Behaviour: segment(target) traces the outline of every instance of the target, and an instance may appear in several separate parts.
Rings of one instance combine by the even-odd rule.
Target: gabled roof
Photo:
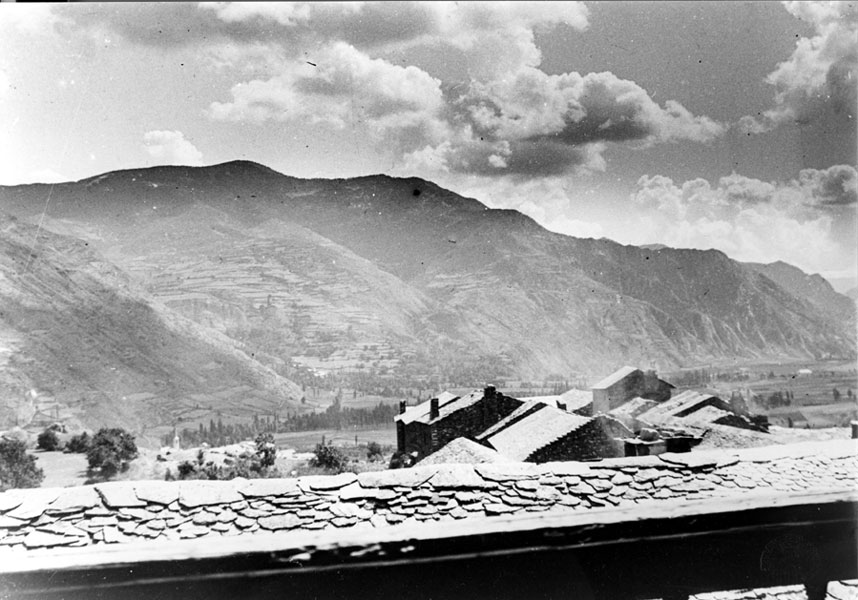
[[[612,386],[636,371],[640,371],[640,369],[630,366],[624,366],[600,381],[590,389],[597,390],[606,389]]]
[[[709,393],[704,393],[693,390],[687,390],[669,399],[660,403],[644,413],[639,414],[637,418],[644,422],[657,423],[666,419],[677,416],[684,412],[692,409],[697,405],[712,399],[721,400],[716,395]]]
[[[510,460],[496,451],[481,445],[464,437],[460,437],[453,440],[437,451],[424,458],[418,464],[422,466],[426,465],[447,464],[477,464],[510,462]]]
[[[634,418],[655,407],[659,403],[656,401],[640,397],[636,397],[609,411],[608,414],[615,417],[627,417]]]
[[[523,399],[523,404],[508,415],[476,436],[477,441],[483,441],[502,430],[517,422],[529,414],[550,405],[545,403],[539,398],[529,398]]]
[[[577,415],[546,405],[538,405],[537,409],[523,418],[498,431],[485,440],[503,455],[517,461],[524,461],[536,451],[573,432],[588,423],[591,419]]]
[[[400,421],[404,424],[408,424],[417,421],[429,422],[429,418],[431,403],[431,399],[409,408],[403,413],[394,417],[394,421]],[[447,390],[436,396],[439,402],[439,408],[446,405],[460,397],[458,397]]]
[[[566,411],[573,412],[581,409],[592,403],[592,392],[588,390],[571,389],[561,395],[560,398],[561,402],[566,403]]]

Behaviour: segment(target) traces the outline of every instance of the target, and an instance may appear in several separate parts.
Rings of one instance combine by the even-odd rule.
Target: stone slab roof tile
[[[143,482],[135,482],[134,489],[136,495],[139,499],[150,503],[154,503],[164,505],[168,505],[179,499],[179,491],[178,486],[174,485],[170,482],[162,481],[145,481]]]
[[[94,486],[97,492],[98,492],[106,506],[114,509],[125,508],[145,507],[147,503],[136,496],[133,482],[110,482]]]
[[[179,485],[179,505],[190,508],[228,503],[242,500],[243,496],[239,494],[233,481],[222,482],[218,481],[182,481]]]
[[[78,512],[82,512],[100,505],[101,501],[100,497],[93,487],[86,486],[81,487],[74,487],[63,493],[46,508],[47,514],[57,514]]]
[[[858,449],[854,443],[830,442],[790,448],[782,446],[765,452],[737,450],[654,457],[613,459],[590,463],[447,465],[329,477],[276,480],[234,480],[230,482],[148,482],[135,484],[152,490],[165,485],[165,491],[146,494],[132,506],[116,506],[131,500],[134,484],[107,484],[60,490],[17,491],[0,494],[0,503],[25,509],[26,520],[0,514],[0,544],[9,552],[29,551],[24,540],[32,533],[69,537],[62,545],[99,544],[160,538],[173,539],[228,535],[246,535],[268,531],[384,526],[398,522],[481,518],[517,512],[586,510],[592,507],[654,502],[664,499],[782,493],[812,489],[854,489],[858,482]],[[97,503],[83,512],[49,514],[50,501],[60,506],[78,506],[81,496]],[[56,546],[58,539],[31,536],[29,549],[38,550],[42,540]],[[181,500],[161,503],[169,499],[166,487]]]
[[[17,507],[23,502],[23,499],[10,494],[0,494],[0,513],[4,513]]]

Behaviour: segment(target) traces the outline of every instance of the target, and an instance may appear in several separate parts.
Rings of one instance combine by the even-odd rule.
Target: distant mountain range
[[[856,305],[821,279],[784,264],[742,264],[717,251],[625,246],[606,240],[578,239],[549,232],[516,210],[494,210],[423,180],[376,176],[335,180],[303,180],[286,176],[254,163],[239,161],[208,167],[165,167],[118,171],[72,183],[0,187],[2,220],[0,346],[8,346],[4,384],[10,392],[32,386],[53,396],[78,395],[92,404],[91,418],[107,419],[91,398],[152,394],[156,398],[224,397],[233,402],[253,390],[266,403],[282,389],[294,404],[301,391],[291,381],[301,367],[321,373],[361,372],[371,377],[436,381],[608,373],[620,364],[657,365],[662,369],[711,362],[856,357]]]

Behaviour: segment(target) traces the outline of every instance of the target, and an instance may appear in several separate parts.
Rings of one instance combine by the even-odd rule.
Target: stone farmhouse
[[[402,403],[396,421],[398,450],[422,461],[443,449],[442,457],[451,462],[491,462],[505,460],[539,463],[553,461],[603,459],[613,457],[658,454],[664,452],[688,452],[708,430],[724,426],[762,432],[761,426],[745,416],[736,414],[728,403],[711,392],[688,390],[672,396],[675,386],[657,376],[655,372],[627,366],[621,368],[595,385],[590,391],[570,390],[562,395],[527,398],[513,398],[500,393],[492,385],[460,397],[447,391],[410,409]],[[439,457],[431,460],[438,465]]]

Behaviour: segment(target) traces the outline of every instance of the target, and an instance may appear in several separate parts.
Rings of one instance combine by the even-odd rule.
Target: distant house
[[[809,422],[803,413],[799,411],[791,411],[781,413],[768,415],[768,417],[771,424],[783,427],[796,428],[807,428]]]
[[[632,399],[638,397],[662,402],[669,399],[675,386],[666,381],[658,378],[654,370],[643,371],[633,367],[625,366],[605,378],[592,387],[592,408],[593,414],[606,413]]]
[[[512,460],[539,463],[552,461],[585,460],[623,455],[622,442],[615,438],[614,431],[607,428],[601,419],[583,417],[540,402],[527,403],[479,436],[478,440],[495,450],[503,456]],[[631,435],[626,429],[624,435]],[[621,424],[614,422],[621,428]]]
[[[419,405],[405,410],[395,417],[397,432],[397,447],[400,452],[410,453],[415,452],[422,458],[438,450],[454,439],[461,437],[472,438],[511,413],[522,404],[522,401],[499,393],[494,386],[488,386],[483,390],[477,390],[462,397],[446,392]]]
[[[810,369],[804,368],[797,370],[796,375],[799,377],[807,377],[811,376],[814,372]]]

